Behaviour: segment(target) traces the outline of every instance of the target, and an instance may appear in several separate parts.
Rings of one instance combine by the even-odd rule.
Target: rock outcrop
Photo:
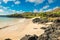
[[[54,25],[51,25],[48,27],[43,30],[45,30],[43,34],[39,36],[37,40],[60,40],[60,25],[56,24],[52,24]]]
[[[34,35],[33,36],[31,35],[26,35],[22,38],[20,39],[23,40],[37,40],[38,36]]]
[[[30,35],[27,35],[20,39],[23,40],[60,40],[60,24],[53,24],[48,27],[44,27],[46,28],[42,27],[41,29],[45,30],[44,33],[39,36],[33,35],[34,36]]]

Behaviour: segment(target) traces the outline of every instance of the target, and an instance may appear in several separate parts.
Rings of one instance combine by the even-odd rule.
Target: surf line
[[[19,21],[15,24],[13,24],[5,26],[1,28],[0,29],[1,30],[6,28],[12,26],[16,25],[22,22],[25,22],[23,21]]]

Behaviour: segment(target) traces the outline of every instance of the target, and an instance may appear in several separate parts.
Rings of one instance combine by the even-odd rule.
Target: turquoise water
[[[8,25],[14,24],[19,21],[17,20],[20,18],[12,18],[4,17],[0,17],[0,28]]]
[[[9,21],[17,20],[17,18],[12,18],[4,17],[0,17],[0,22],[4,22]]]

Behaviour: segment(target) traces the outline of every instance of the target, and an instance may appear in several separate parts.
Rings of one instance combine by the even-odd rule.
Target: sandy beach
[[[36,34],[38,36],[42,34],[43,32],[44,34],[44,30],[40,29],[41,27],[45,27],[45,25],[43,24],[34,24],[32,21],[32,19],[21,19],[23,20],[19,19],[18,21],[15,21],[9,24],[6,24],[9,26],[3,29],[0,29],[0,40],[5,40],[3,39],[9,38],[13,40],[19,40],[24,36],[27,34],[28,35],[32,35]]]

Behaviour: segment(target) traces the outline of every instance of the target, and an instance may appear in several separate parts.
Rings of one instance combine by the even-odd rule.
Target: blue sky
[[[8,14],[17,13],[30,12],[39,12],[46,11],[50,11],[56,8],[60,7],[60,0],[0,0],[0,13],[1,15]]]

